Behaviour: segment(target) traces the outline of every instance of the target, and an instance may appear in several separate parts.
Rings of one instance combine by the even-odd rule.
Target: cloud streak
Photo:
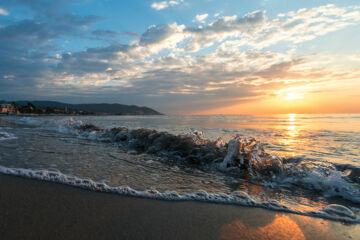
[[[183,3],[183,0],[170,0],[172,1],[167,1],[155,2],[151,4],[151,8],[152,8],[159,11],[162,10],[163,10],[169,7],[173,7],[182,3]]]

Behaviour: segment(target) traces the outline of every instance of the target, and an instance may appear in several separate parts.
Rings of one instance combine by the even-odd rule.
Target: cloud
[[[50,19],[35,19],[19,20],[0,28],[0,48],[8,48],[8,50],[15,48],[22,48],[25,52],[29,51],[34,52],[50,51],[56,47],[53,43],[54,40],[62,37],[85,38],[87,37],[87,29],[92,24],[103,19],[103,18],[95,16],[78,16],[71,14],[63,14],[65,15],[54,16]]]
[[[101,29],[97,29],[99,30],[92,31],[92,34],[97,38],[95,39],[100,39],[115,38],[119,36],[119,33],[118,33],[114,31]]]
[[[221,41],[229,37],[238,37],[250,35],[262,28],[267,19],[265,11],[256,11],[239,18],[236,15],[232,16],[223,17],[211,23],[204,27],[201,26],[197,27],[188,27],[185,31],[191,35],[194,39],[193,45],[212,45],[216,41]]]
[[[54,67],[59,61],[66,61],[55,54],[59,50],[59,46],[54,42],[66,38],[88,38],[88,28],[93,24],[104,19],[104,18],[92,15],[81,16],[70,13],[64,12],[64,8],[59,8],[67,6],[67,1],[58,1],[48,2],[33,0],[35,1],[9,1],[5,0],[1,3],[8,8],[22,6],[33,11],[33,18],[18,18],[2,22],[6,24],[0,28],[0,83],[3,88],[1,94],[16,96],[19,92],[38,93],[46,86],[52,85],[55,74]],[[13,76],[11,79],[5,76]]]
[[[196,14],[195,21],[202,23],[205,23],[205,19],[209,16],[206,12],[205,14],[201,14],[197,15]]]
[[[140,45],[147,45],[163,41],[164,40],[176,32],[176,23],[173,28],[173,26],[169,24],[164,24],[160,25],[153,25],[148,28],[146,32],[141,35],[140,41]]]
[[[70,97],[83,102],[93,98],[97,101],[106,101],[157,106],[162,111],[170,111],[180,104],[188,109],[200,109],[204,107],[218,107],[274,95],[280,89],[308,85],[310,89],[330,81],[352,81],[359,78],[360,74],[358,70],[346,67],[335,61],[336,57],[322,54],[302,55],[296,52],[297,43],[309,41],[325,34],[358,24],[360,19],[360,10],[355,8],[340,8],[333,5],[329,5],[280,14],[277,18],[269,18],[265,11],[255,11],[244,15],[223,16],[201,26],[188,26],[175,22],[149,26],[145,32],[138,34],[134,32],[120,33],[110,30],[94,28],[94,24],[105,19],[97,16],[82,16],[61,11],[53,5],[46,6],[53,12],[50,18],[37,0],[33,6],[25,5],[35,13],[34,18],[22,19],[15,19],[6,23],[0,30],[0,96],[18,96],[22,98],[29,95],[60,100]],[[73,38],[89,40],[96,40],[96,45],[76,51],[72,51],[56,43]],[[124,34],[134,37],[129,43],[120,44],[117,38]],[[268,46],[273,46],[281,41],[286,50],[263,50]],[[205,15],[199,15],[199,21],[207,19]],[[296,51],[286,51],[289,46]],[[356,54],[350,59],[360,59]],[[329,71],[330,64],[335,66]]]
[[[228,16],[222,17],[205,26],[192,27],[188,27],[184,30],[193,39],[186,48],[190,51],[197,51],[205,47],[214,45],[216,43],[223,43],[228,45],[232,42],[231,48],[245,46],[260,49],[274,45],[280,42],[286,42],[294,44],[312,40],[331,32],[337,31],[351,25],[357,24],[360,20],[360,11],[352,8],[340,8],[331,4],[310,9],[301,9],[295,12],[279,14],[279,18],[269,19],[264,11],[257,11],[247,14],[242,17],[235,16]]]
[[[4,15],[5,16],[9,15],[8,11],[4,10],[6,9],[0,8],[0,15]]]
[[[175,6],[181,4],[179,3],[183,3],[183,0],[172,0],[170,1],[166,1],[156,2],[152,3],[151,8],[152,8],[159,11],[160,10],[166,9],[166,8]]]
[[[168,45],[171,41],[170,37],[171,38],[175,38],[174,40],[176,43],[180,41],[183,35],[182,33],[185,27],[184,25],[178,25],[175,23],[171,24],[154,25],[149,27],[146,32],[143,33],[140,38],[139,44],[142,45],[149,45],[162,43],[166,45]],[[177,35],[180,35],[180,38],[177,38]]]
[[[128,31],[126,32],[121,33],[126,36],[133,37],[138,37],[141,35],[133,31]]]

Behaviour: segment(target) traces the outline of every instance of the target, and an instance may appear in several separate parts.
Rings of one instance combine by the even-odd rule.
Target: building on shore
[[[16,114],[17,112],[14,104],[6,103],[1,103],[0,106],[0,111],[1,109],[0,113],[7,114]]]

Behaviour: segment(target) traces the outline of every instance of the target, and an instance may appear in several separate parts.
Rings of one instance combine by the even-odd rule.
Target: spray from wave
[[[174,135],[167,132],[159,132],[155,130],[145,129],[130,129],[123,127],[119,127],[108,129],[103,128],[90,124],[85,124],[81,122],[70,119],[67,123],[68,127],[76,134],[81,137],[94,140],[118,144],[137,151],[167,157],[188,164],[203,166],[212,166],[223,172],[245,172],[253,178],[262,181],[265,186],[273,188],[288,188],[297,187],[322,193],[326,197],[340,197],[355,203],[360,203],[360,189],[358,183],[358,176],[356,173],[360,169],[352,168],[341,169],[341,167],[328,162],[312,161],[308,159],[294,158],[280,158],[265,151],[264,144],[251,137],[236,135],[226,144],[220,137],[214,141],[203,138],[202,132],[198,131],[194,131],[188,134]]]

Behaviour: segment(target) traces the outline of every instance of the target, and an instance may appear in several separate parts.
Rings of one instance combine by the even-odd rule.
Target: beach
[[[0,240],[19,239],[250,239],[314,239],[318,240],[353,239],[360,240],[360,61],[360,1],[301,1],[269,0],[247,1],[223,0],[87,1],[54,0],[20,1],[2,0],[0,7]]]
[[[360,224],[346,224],[323,219],[279,212],[256,208],[188,201],[178,202],[164,201],[122,196],[114,194],[95,192],[60,184],[4,175],[0,174],[0,234],[3,239],[360,239]]]

